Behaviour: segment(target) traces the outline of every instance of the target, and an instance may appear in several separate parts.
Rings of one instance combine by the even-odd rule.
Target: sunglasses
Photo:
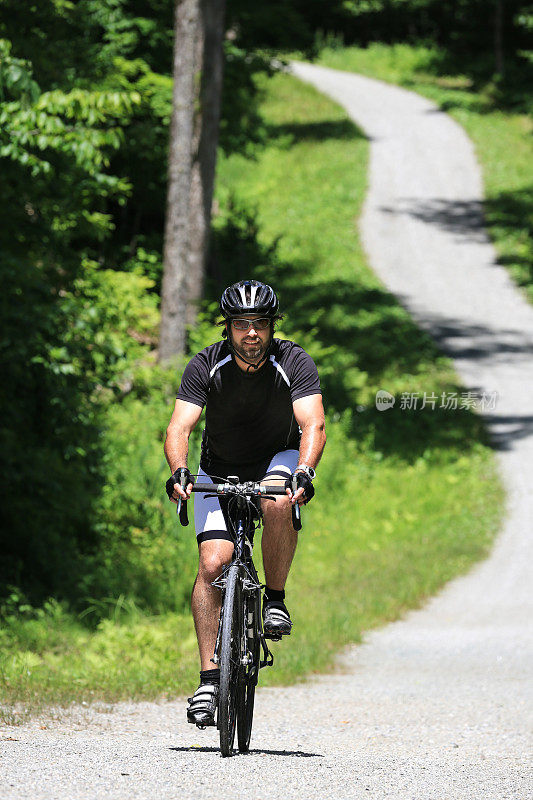
[[[231,320],[232,325],[236,330],[243,331],[248,331],[253,326],[255,330],[263,330],[269,327],[272,319],[264,317],[251,320],[242,318],[235,318]]]

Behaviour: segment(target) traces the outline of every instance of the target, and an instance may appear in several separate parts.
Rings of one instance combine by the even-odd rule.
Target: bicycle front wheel
[[[243,629],[242,618],[242,591],[239,576],[239,568],[237,564],[232,564],[228,571],[225,588],[222,612],[223,616],[220,646],[220,687],[218,721],[218,725],[220,733],[220,746],[222,756],[232,756],[235,733],[237,700],[242,669],[241,660],[241,634]]]
[[[252,729],[255,693],[260,665],[260,594],[258,590],[247,597],[245,605],[245,639],[247,643],[247,655],[250,660],[247,666],[241,670],[237,700],[237,720],[238,746],[240,752],[248,752]]]

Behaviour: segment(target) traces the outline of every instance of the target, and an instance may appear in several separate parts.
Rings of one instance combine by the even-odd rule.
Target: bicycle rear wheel
[[[232,564],[228,571],[224,595],[222,627],[220,645],[220,691],[219,700],[218,723],[220,734],[220,745],[222,757],[232,755],[235,734],[236,720],[237,698],[242,671],[241,658],[241,642],[243,629],[242,616],[242,591],[239,576],[239,568],[237,564]]]
[[[257,684],[260,662],[260,630],[259,626],[260,602],[260,593],[255,591],[247,597],[244,605],[245,613],[244,623],[246,631],[247,652],[251,657],[251,663],[241,670],[237,701],[237,720],[238,746],[240,752],[248,752],[252,729],[255,694],[255,688]]]

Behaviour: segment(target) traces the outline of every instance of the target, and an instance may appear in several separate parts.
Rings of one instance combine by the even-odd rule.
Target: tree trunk
[[[177,0],[175,14],[175,34],[173,68],[173,107],[170,134],[168,173],[167,208],[163,257],[163,271],[159,360],[166,361],[175,355],[183,353],[185,345],[185,323],[189,238],[190,191],[192,170],[191,147],[193,138],[196,91],[196,51],[201,22],[200,0]]]
[[[204,274],[209,236],[222,86],[223,40],[225,0],[176,0],[173,111],[170,136],[167,207],[163,261],[163,274],[159,360],[164,361],[185,351],[186,322],[193,322],[198,301],[203,294]]]
[[[202,40],[200,44],[200,66],[201,72],[200,99],[195,127],[190,205],[190,243],[189,258],[187,324],[194,324],[199,301],[203,296],[204,281],[209,245],[213,192],[216,167],[223,75],[223,51],[225,0],[203,0],[201,9],[202,13]]]
[[[495,5],[494,28],[495,69],[497,75],[503,77],[504,73],[504,61],[503,38],[503,6],[504,0],[496,0]]]

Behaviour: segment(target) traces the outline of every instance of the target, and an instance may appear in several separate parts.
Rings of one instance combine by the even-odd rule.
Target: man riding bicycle
[[[291,633],[292,623],[285,602],[285,585],[296,547],[297,535],[292,524],[291,506],[311,501],[314,494],[312,481],[326,442],[323,405],[317,369],[311,357],[296,343],[274,338],[274,324],[280,318],[278,298],[270,286],[255,280],[245,280],[228,287],[222,295],[220,306],[224,321],[223,339],[199,352],[185,368],[165,441],[165,454],[172,473],[165,487],[172,503],[190,498],[193,481],[187,466],[188,440],[206,405],[206,424],[203,436],[199,474],[199,482],[210,482],[236,475],[242,481],[261,481],[286,485],[286,497],[261,501],[263,517],[262,552],[266,583],[263,605],[264,635],[276,638]],[[192,594],[192,609],[201,660],[200,685],[190,702],[187,714],[188,721],[204,726],[213,725],[217,704],[220,673],[211,663],[216,641],[222,593],[211,585],[232,557],[233,541],[227,520],[226,507],[218,498],[196,493],[194,507],[195,526],[199,549],[199,567]],[[293,494],[290,487],[293,476],[299,489]]]

